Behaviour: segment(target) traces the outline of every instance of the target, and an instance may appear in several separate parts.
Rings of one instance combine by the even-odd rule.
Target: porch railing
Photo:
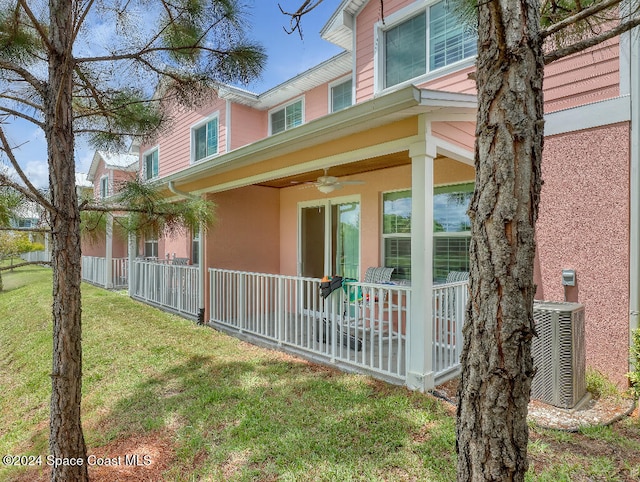
[[[82,256],[82,278],[83,280],[102,287],[106,287],[118,289],[126,288],[128,284],[128,258],[112,258],[111,280],[108,280],[107,269],[107,259],[104,257]]]
[[[436,382],[442,381],[450,375],[455,374],[459,368],[463,341],[462,329],[464,324],[466,305],[468,298],[468,281],[459,282],[436,285],[433,288],[433,340],[432,361],[435,374]]]
[[[392,380],[404,381],[406,376],[406,364],[411,311],[411,287],[348,282],[324,299],[320,296],[320,279],[215,269],[210,269],[210,323],[238,333],[253,336],[277,346],[324,360],[349,366]],[[436,382],[445,380],[457,372],[462,348],[462,329],[468,295],[467,281],[433,286],[432,333],[433,337],[432,360]]]
[[[24,260],[30,262],[47,262],[51,261],[51,254],[49,251],[42,250],[38,251],[34,251],[20,254],[20,257]]]
[[[130,291],[132,297],[141,301],[174,311],[189,317],[198,317],[198,295],[199,291],[197,266],[173,265],[136,259],[133,263],[133,275],[130,279],[131,286]]]
[[[406,373],[406,331],[408,324],[411,290],[406,287],[349,282],[333,292],[325,299],[320,294],[320,279],[214,269],[210,269],[210,323],[221,325],[237,332],[254,336],[295,352],[301,352],[323,360],[363,369],[383,377],[403,381]]]

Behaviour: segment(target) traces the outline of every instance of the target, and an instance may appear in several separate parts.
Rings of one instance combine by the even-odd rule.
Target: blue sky
[[[319,32],[341,2],[341,0],[326,0],[303,19],[303,39],[296,33],[288,35],[282,27],[289,27],[288,17],[282,15],[278,7],[278,3],[286,10],[295,10],[304,0],[242,0],[250,13],[247,21],[251,25],[249,36],[260,43],[265,47],[268,57],[262,77],[253,83],[241,87],[256,93],[261,93],[339,53],[341,49],[320,38]],[[48,175],[46,161],[46,145],[43,132],[25,121],[10,120],[11,125],[5,125],[6,131],[13,144],[22,146],[14,152],[23,169],[34,184],[39,187],[48,187]],[[87,172],[94,153],[93,149],[81,139],[77,139],[76,148],[76,172]]]

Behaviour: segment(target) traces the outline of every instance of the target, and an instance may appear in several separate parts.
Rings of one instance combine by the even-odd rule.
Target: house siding
[[[626,386],[625,374],[628,369],[628,360],[629,256],[629,217],[630,213],[629,182],[629,123],[615,125],[546,138],[542,170],[544,184],[542,190],[539,219],[536,228],[540,287],[537,295],[551,301],[565,301],[565,292],[561,283],[561,269],[576,269],[577,285],[566,292],[566,300],[584,303],[585,309],[587,365],[600,370],[622,386]]]
[[[232,150],[252,143],[268,136],[268,119],[267,112],[262,111],[258,111],[250,107],[233,103],[231,107],[230,137]]]

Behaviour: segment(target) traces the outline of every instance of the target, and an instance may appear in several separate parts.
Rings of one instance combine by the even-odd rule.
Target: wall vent
[[[584,305],[576,303],[544,302],[534,302],[534,320],[538,336],[533,338],[532,347],[532,355],[537,371],[532,383],[531,398],[536,399],[560,408],[573,408],[586,395],[585,364]]]

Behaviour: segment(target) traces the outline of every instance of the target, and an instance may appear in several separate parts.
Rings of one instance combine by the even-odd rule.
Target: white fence
[[[174,311],[192,318],[198,316],[198,294],[199,290],[198,279],[198,266],[173,265],[136,259],[133,263],[133,274],[130,278],[130,293],[132,297],[141,301]]]
[[[406,375],[406,363],[411,311],[411,287],[348,282],[324,299],[321,294],[321,281],[317,279],[216,269],[210,269],[210,323],[238,333],[255,337],[279,347],[326,361],[351,367],[377,375],[381,378],[404,382]],[[432,319],[433,333],[432,359],[436,382],[443,381],[457,372],[462,348],[462,329],[468,295],[467,281],[434,286]]]
[[[383,378],[404,381],[406,373],[406,329],[409,325],[410,289],[405,287],[347,282],[324,298],[321,293],[321,280],[317,279],[215,269],[210,269],[210,322],[243,334],[254,336],[295,352],[300,352],[322,360],[353,367],[379,375]]]
[[[82,256],[82,279],[93,284],[103,287],[119,289],[126,288],[128,284],[128,258],[112,258],[111,280],[108,280],[107,265],[107,259],[103,257]]]
[[[41,250],[39,251],[34,251],[21,254],[20,257],[24,260],[30,262],[51,262],[51,253],[48,251]]]
[[[435,285],[433,289],[433,341],[432,360],[436,381],[443,380],[456,373],[459,369],[463,340],[462,330],[465,318],[466,305],[468,298],[468,280],[454,283]]]

